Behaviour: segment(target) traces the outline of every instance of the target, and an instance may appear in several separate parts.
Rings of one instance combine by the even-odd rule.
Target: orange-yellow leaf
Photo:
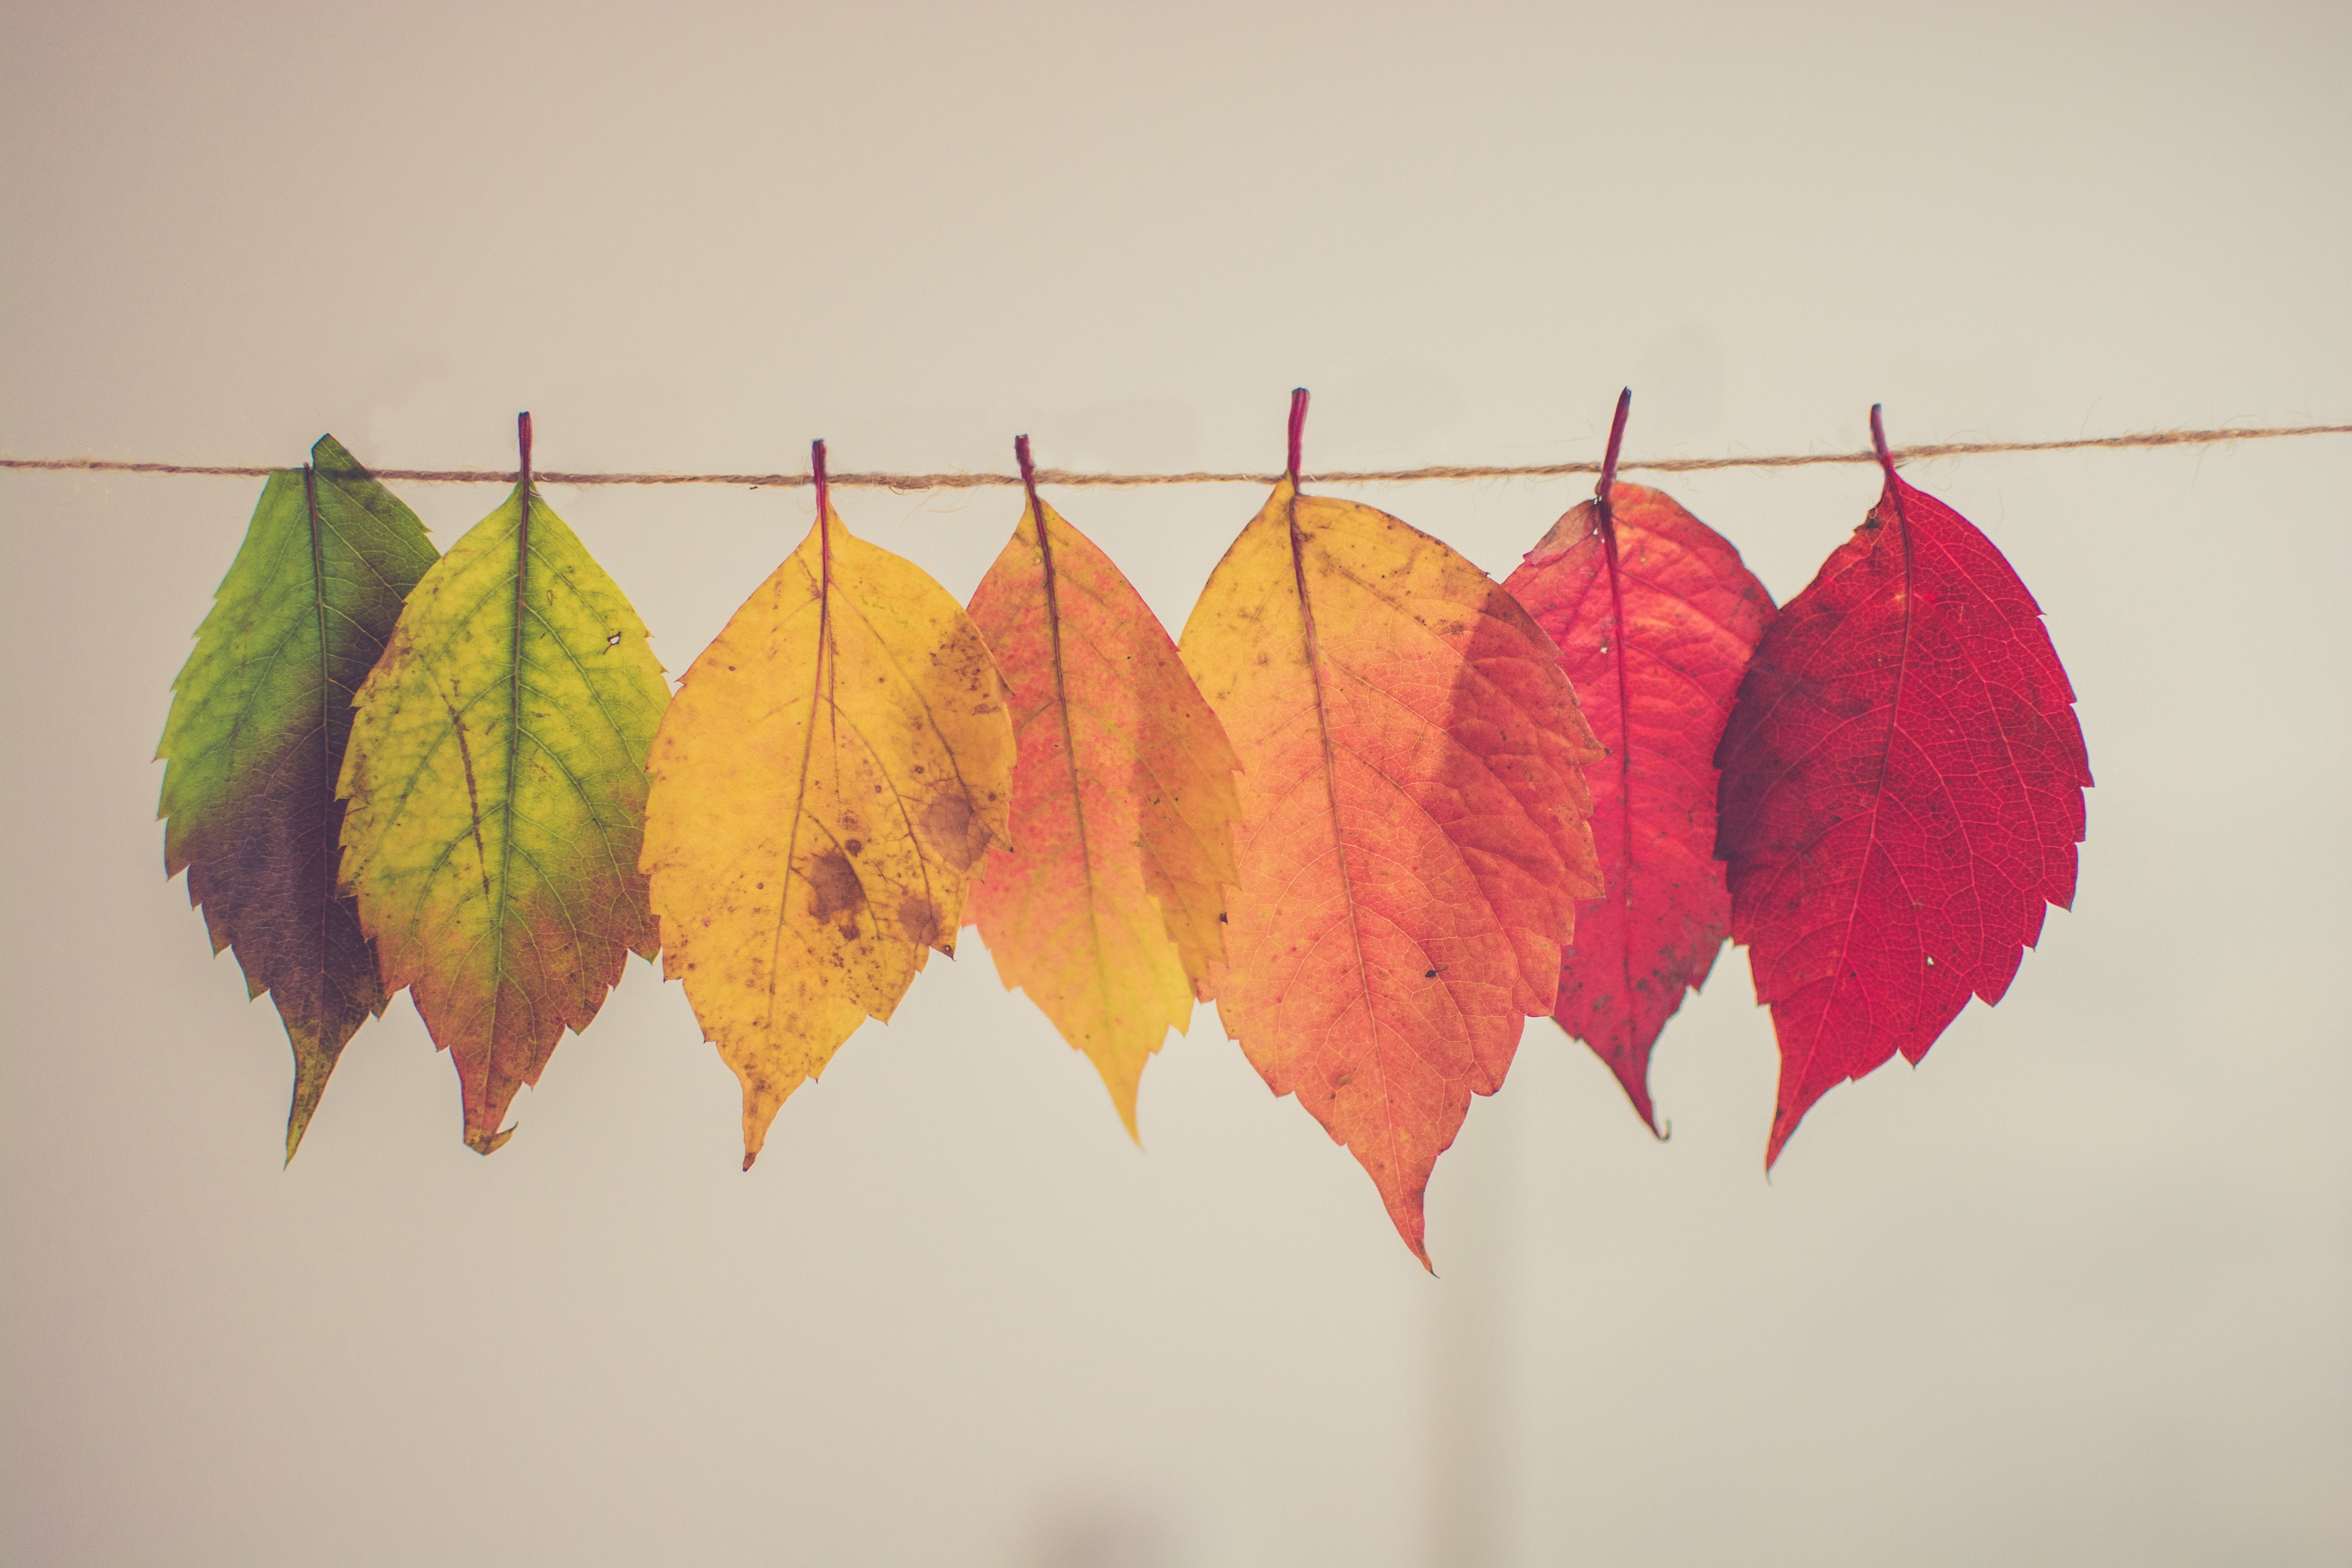
[[[1221,956],[1225,889],[1235,880],[1231,826],[1240,815],[1232,748],[1159,621],[1107,555],[1034,494],[1016,530],[974,595],[970,608],[1010,685],[1018,752],[1013,782],[1012,846],[988,855],[970,910],[1007,988],[1024,989],[1066,1039],[1092,1060],[1132,1137],[1139,1075],[1171,1027],[1183,1031],[1212,961]]]
[[[643,864],[662,936],[666,976],[681,979],[705,1034],[741,1081],[747,1169],[782,1101],[869,1016],[887,1021],[932,947],[951,956],[971,873],[992,844],[1005,840],[1013,742],[1005,688],[982,636],[951,595],[913,563],[847,533],[819,485],[819,519],[803,543],[751,597],[688,671],[654,742]]]
[[[1369,506],[1297,494],[1294,468],[1218,565],[1184,628],[1181,651],[1243,761],[1238,888],[1230,904],[1229,956],[1213,980],[1223,1021],[1276,1094],[1292,1093],[1370,1172],[1401,1235],[1424,1263],[1423,1194],[1436,1158],[1459,1131],[1472,1095],[1500,1088],[1528,1016],[1549,1014],[1578,899],[1599,895],[1582,766],[1601,757],[1549,640],[1506,592],[1448,546]]]

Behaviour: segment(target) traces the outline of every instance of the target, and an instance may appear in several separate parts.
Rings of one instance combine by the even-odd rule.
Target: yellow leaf
[[[664,944],[665,975],[682,980],[704,1032],[741,1082],[747,1169],[782,1103],[868,1016],[887,1021],[932,947],[951,956],[971,873],[992,843],[1005,842],[1014,744],[1004,683],[979,631],[946,590],[911,563],[850,535],[827,503],[818,451],[818,520],[803,543],[751,597],[688,671],[654,742],[643,862]]]

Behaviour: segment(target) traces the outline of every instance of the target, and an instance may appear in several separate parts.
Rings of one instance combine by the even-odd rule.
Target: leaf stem
[[[1870,414],[1870,425],[1874,448],[1885,477],[1891,484],[1895,477],[1895,468],[1884,429],[1882,405],[1873,404]]]
[[[1303,430],[1309,401],[1309,393],[1307,388],[1297,387],[1293,390],[1288,424],[1287,476],[1295,487],[1298,481],[1300,473]]]
[[[820,551],[819,689],[827,695],[830,709],[832,645],[830,632],[831,544],[830,526],[831,517],[825,442],[821,438],[812,441],[812,471],[814,489]],[[837,738],[838,713],[836,709],[831,713]]]
[[[1039,506],[1028,435],[1023,434],[1015,437],[1016,461],[1030,508],[1035,512]]]
[[[1628,422],[1632,393],[1630,387],[1622,389],[1616,408],[1601,468],[1596,483],[1595,497],[1605,527],[1610,519],[1610,494],[1618,465],[1623,435]]]

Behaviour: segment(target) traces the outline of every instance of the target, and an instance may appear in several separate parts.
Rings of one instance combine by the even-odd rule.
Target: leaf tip
[[[322,1049],[320,1041],[309,1030],[289,1026],[288,1032],[294,1047],[295,1073],[286,1129],[285,1164],[289,1167],[320,1103],[327,1082],[335,1066],[338,1052]]]
[[[1435,1278],[1436,1272],[1426,1245],[1426,1212],[1425,1205],[1426,1176],[1425,1173],[1420,1189],[1407,1194],[1400,1194],[1391,1201],[1384,1183],[1376,1175],[1376,1184],[1381,1186],[1391,1219],[1400,1237],[1427,1273]]]
[[[741,1170],[749,1172],[763,1149],[766,1134],[787,1094],[774,1093],[763,1079],[749,1076],[738,1068],[738,1076],[743,1082],[742,1131],[744,1151]]]
[[[1601,1052],[1596,1048],[1618,1082],[1644,1127],[1660,1142],[1665,1141],[1666,1136],[1646,1082],[1648,1061],[1646,1051],[1629,1062]],[[1575,1038],[1575,1032],[1563,1023],[1561,1027]]]
[[[284,1158],[281,1169],[289,1168],[306,1132],[317,1102],[317,1097],[314,1092],[307,1104],[303,1102],[298,1088],[298,1098],[289,1115],[286,1131]]]
[[[468,1127],[466,1136],[467,1146],[485,1157],[496,1152],[513,1136],[517,1127],[512,1124],[494,1133],[481,1128]]]

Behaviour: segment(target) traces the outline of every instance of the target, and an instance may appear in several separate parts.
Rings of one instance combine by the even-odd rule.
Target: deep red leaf
[[[1782,1063],[1768,1169],[1809,1108],[1836,1083],[1868,1073],[1898,1051],[1916,1065],[1972,994],[1998,1003],[2041,931],[2044,902],[2071,905],[2090,774],[2071,689],[2029,592],[1993,544],[1964,518],[1896,478],[1873,412],[1886,485],[1876,507],[1765,633],[1716,759],[1722,769],[1718,852],[1727,864],[1734,939],[1748,946],[1758,997],[1771,1007]]]
[[[1622,403],[1600,494],[1565,514],[1505,584],[1561,648],[1561,665],[1608,759],[1586,769],[1604,896],[1579,909],[1574,946],[1564,953],[1555,1019],[1609,1065],[1643,1121],[1659,1129],[1646,1079],[1653,1047],[1669,1017],[1706,979],[1730,927],[1730,900],[1716,853],[1717,749],[1756,642],[1774,610],[1769,592],[1745,567],[1736,548],[1660,491],[1612,480],[1625,404]]]

